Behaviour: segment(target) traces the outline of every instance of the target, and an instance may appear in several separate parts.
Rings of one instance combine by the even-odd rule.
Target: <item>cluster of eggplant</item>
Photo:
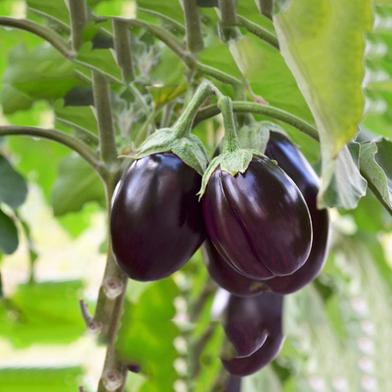
[[[282,317],[283,295],[297,291],[313,280],[319,273],[325,260],[328,241],[329,225],[328,211],[317,209],[318,178],[310,165],[287,137],[277,132],[270,132],[270,138],[264,155],[255,155],[245,171],[234,176],[218,167],[210,177],[204,194],[200,203],[197,194],[201,185],[201,176],[171,152],[153,154],[134,161],[125,172],[117,187],[112,201],[111,224],[112,245],[117,262],[130,278],[142,281],[150,281],[164,278],[179,269],[204,242],[207,267],[212,279],[221,287],[231,293],[225,325],[226,333],[235,350],[233,357],[222,359],[226,369],[233,374],[243,376],[254,372],[270,362],[277,354],[283,340],[281,321]]]

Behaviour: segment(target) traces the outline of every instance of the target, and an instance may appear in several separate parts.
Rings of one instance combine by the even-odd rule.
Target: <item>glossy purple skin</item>
[[[228,359],[222,359],[223,364],[228,372],[234,375],[241,376],[247,376],[259,370],[271,362],[278,354],[284,340],[282,324],[283,312],[283,295],[272,293],[265,293],[258,296],[249,298],[242,298],[231,296],[228,306],[228,310],[227,322],[237,323],[237,334],[229,337],[233,343],[233,338],[237,340],[242,339],[248,340],[250,328],[248,324],[252,323],[253,326],[258,323],[258,327],[250,334],[254,336],[258,333],[266,333],[266,337],[262,345],[249,355],[245,356],[239,356]],[[258,320],[257,323],[249,321],[253,318]],[[227,325],[225,329],[227,334]],[[241,332],[241,324],[242,326],[242,335]]]
[[[317,196],[319,189],[319,179],[311,166],[305,158],[287,137],[277,132],[270,132],[270,139],[266,151],[266,155],[272,159],[276,160],[281,168],[289,175],[296,184],[303,195],[308,206],[312,221],[313,233],[313,240],[311,252],[306,262],[300,269],[290,276],[271,279],[266,283],[273,291],[286,294],[294,292],[302,288],[316,278],[319,274],[325,262],[329,239],[329,215],[326,209],[319,210],[317,207]]]
[[[294,183],[279,167],[266,157],[254,157],[245,173],[233,176],[219,168],[212,174],[202,201],[204,221],[210,240],[223,258],[231,264],[233,268],[248,278],[255,280],[265,280],[277,276],[283,276],[291,274],[300,268],[308,257],[312,242],[312,230],[309,212],[302,195],[298,188]]]
[[[247,376],[252,374],[258,371],[273,361],[277,356],[282,346],[284,340],[284,336],[280,334],[275,335],[269,335],[266,341],[262,347],[256,352],[250,356],[246,357],[239,357],[227,360],[222,360],[224,366],[229,373],[233,375],[242,376]]]
[[[136,161],[127,169],[117,187],[112,201],[111,224],[111,230],[113,249],[117,262],[130,278],[141,281],[150,281],[164,278],[180,268],[193,254],[205,239],[205,235],[200,204],[196,195],[200,188],[201,180],[200,175],[172,153],[159,153],[142,158]]]
[[[263,282],[252,280],[242,275],[232,268],[220,255],[208,239],[204,244],[204,251],[205,249],[204,257],[210,277],[221,287],[233,294],[243,297],[255,296],[269,289]]]
[[[232,295],[229,300],[226,312],[226,318],[224,326],[225,332],[229,340],[235,348],[237,356],[250,356],[262,347],[272,330],[274,333],[281,332],[283,299],[282,295],[273,293],[265,293],[254,297],[243,298]]]
[[[231,375],[229,378],[229,379],[226,384],[223,392],[241,392],[242,377],[236,376]]]

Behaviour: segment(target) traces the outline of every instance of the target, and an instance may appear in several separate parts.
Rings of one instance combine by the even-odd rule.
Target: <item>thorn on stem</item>
[[[80,307],[82,316],[86,324],[86,325],[91,332],[99,334],[102,329],[102,326],[100,322],[95,321],[93,317],[91,316],[90,312],[86,303],[82,298],[79,302],[80,302]]]

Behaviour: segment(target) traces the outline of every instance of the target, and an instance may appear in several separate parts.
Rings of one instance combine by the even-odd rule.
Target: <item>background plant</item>
[[[4,55],[0,61],[2,117],[0,171],[0,252],[5,255],[15,252],[22,237],[31,270],[29,280],[11,292],[2,291],[0,334],[19,349],[38,344],[67,344],[79,338],[85,330],[77,305],[84,286],[84,281],[36,281],[33,269],[41,256],[34,243],[34,224],[30,228],[28,211],[22,210],[29,186],[39,186],[59,222],[75,239],[89,227],[92,215],[106,206],[125,161],[118,156],[133,152],[155,128],[172,124],[203,78],[208,78],[234,99],[234,108],[240,119],[246,112],[284,128],[322,175],[321,205],[335,208],[336,223],[334,246],[322,277],[312,286],[289,298],[286,328],[288,339],[278,361],[271,367],[245,381],[244,390],[261,390],[263,384],[274,390],[389,390],[389,365],[385,342],[389,341],[391,270],[385,259],[382,244],[391,227],[391,145],[389,139],[392,130],[390,78],[391,32],[388,28],[392,10],[386,2],[365,0],[333,1],[333,18],[328,18],[328,1],[278,1],[272,24],[267,1],[240,0],[234,14],[230,1],[219,1],[222,13],[213,8],[197,8],[192,0],[183,8],[178,0],[159,3],[154,1],[9,1],[0,1],[0,40]],[[107,241],[100,248],[109,256],[98,299],[90,304],[95,310],[91,319],[83,302],[82,306],[88,326],[108,348],[99,390],[170,390],[176,381],[200,392],[220,382],[219,353],[223,332],[210,323],[213,288],[207,276],[199,254],[179,273],[159,283],[142,285],[127,281],[115,265]],[[83,367],[44,369],[1,369],[0,386],[6,390],[41,390],[70,391],[83,384]],[[221,133],[215,104],[201,110],[195,122],[195,131],[212,154]],[[130,374],[126,366],[140,365],[143,375]],[[185,335],[186,351],[172,344]],[[177,362],[180,357],[189,364],[183,372]],[[186,301],[188,314],[181,314],[181,299]],[[173,321],[176,312],[186,319]],[[35,139],[12,137],[8,135],[31,136]],[[368,106],[364,117],[365,92]],[[359,128],[362,132],[353,143]]]

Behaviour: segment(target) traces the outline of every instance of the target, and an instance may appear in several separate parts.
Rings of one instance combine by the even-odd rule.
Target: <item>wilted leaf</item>
[[[360,161],[360,165],[366,176],[370,180],[385,203],[392,211],[392,142],[385,139],[374,142],[367,142],[361,145]]]
[[[312,0],[293,0],[278,3],[279,7],[274,19],[282,54],[294,75],[314,117],[320,134],[322,158],[322,185],[324,194],[333,179],[334,161],[346,143],[353,139],[363,115],[364,99],[362,84],[366,65],[363,60],[365,47],[365,34],[369,31],[372,21],[372,2],[368,0],[348,0],[343,2],[338,0],[324,0],[316,2]],[[332,206],[330,195],[327,200],[322,193],[320,199],[322,205]],[[346,198],[343,203],[344,208],[352,208],[357,203]],[[340,162],[335,165],[342,167],[343,156],[348,153],[343,152],[339,157]],[[352,168],[348,170],[353,173],[353,165]],[[347,176],[346,181],[351,181]]]

